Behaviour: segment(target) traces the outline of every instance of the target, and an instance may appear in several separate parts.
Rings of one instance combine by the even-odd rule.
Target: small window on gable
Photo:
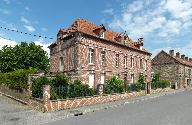
[[[99,38],[103,38],[104,40],[104,32],[100,32],[99,34]]]

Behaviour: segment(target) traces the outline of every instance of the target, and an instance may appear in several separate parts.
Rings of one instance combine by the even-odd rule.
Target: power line
[[[14,32],[26,35],[37,37],[41,38],[50,39],[52,40],[54,38],[50,37],[44,36],[36,34],[33,34],[21,31],[13,29],[8,28],[6,27],[0,26],[0,28],[11,32]]]

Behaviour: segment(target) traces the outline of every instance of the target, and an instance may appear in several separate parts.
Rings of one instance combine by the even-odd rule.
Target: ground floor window
[[[92,87],[93,89],[94,83],[94,74],[89,74],[88,83],[91,89]]]
[[[101,74],[101,84],[104,84],[105,80],[105,74],[103,74],[105,73]]]

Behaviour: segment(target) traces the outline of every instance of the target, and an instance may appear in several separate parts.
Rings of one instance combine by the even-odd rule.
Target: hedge
[[[4,73],[0,73],[0,84],[7,86],[10,88],[21,90],[29,88],[28,87],[28,78],[29,74],[32,74],[36,72],[36,69],[29,68],[31,69],[20,69],[12,72]]]
[[[45,76],[40,77],[32,80],[32,96],[36,98],[42,98],[43,95],[42,86],[48,84],[51,86],[50,95],[50,99],[54,100],[59,99],[73,98],[77,97],[92,96],[98,93],[92,88],[90,88],[88,84],[84,84],[81,82],[77,80],[73,81],[75,82],[70,82],[70,78],[62,74],[57,74],[56,77],[50,80]]]

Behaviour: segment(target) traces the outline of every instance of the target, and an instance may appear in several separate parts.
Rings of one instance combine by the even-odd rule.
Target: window
[[[103,50],[101,50],[101,65],[103,66],[104,65],[105,57],[105,51]]]
[[[140,61],[140,69],[144,68],[143,67],[143,64],[141,63],[143,63],[141,58]]]
[[[133,69],[134,65],[134,59],[135,58],[131,57],[131,66]]]
[[[101,75],[101,84],[104,84],[105,80],[105,74],[103,72]]]
[[[94,86],[94,74],[92,73],[90,74],[89,75],[88,83],[90,88],[93,88]]]
[[[127,68],[127,55],[125,53],[124,62],[124,68]]]
[[[59,60],[59,71],[63,71],[64,65],[64,61],[63,57],[60,57]]]
[[[115,56],[115,63],[116,67],[119,67],[119,53],[116,53]]]
[[[147,60],[145,60],[145,68],[143,69],[147,70]]]
[[[94,54],[94,49],[93,48],[89,48],[89,52],[88,57],[89,64],[92,64],[93,62],[94,56],[93,58]]]
[[[104,40],[104,32],[100,32],[99,34],[99,38],[103,38]]]

